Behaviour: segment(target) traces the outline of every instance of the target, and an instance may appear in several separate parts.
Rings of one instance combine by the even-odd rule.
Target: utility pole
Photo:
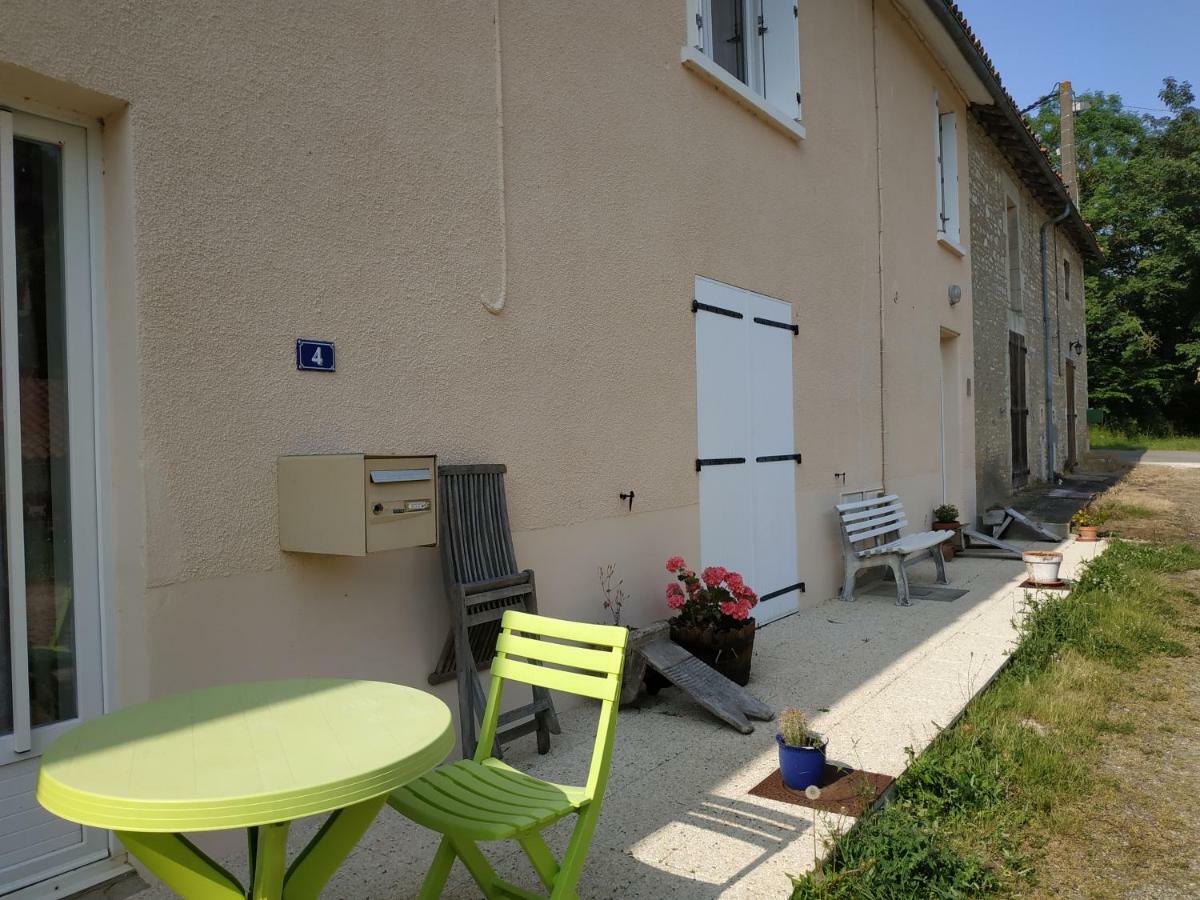
[[[1074,131],[1074,97],[1071,81],[1061,81],[1060,86],[1060,138],[1061,170],[1063,180],[1076,207],[1079,207],[1080,201]]]

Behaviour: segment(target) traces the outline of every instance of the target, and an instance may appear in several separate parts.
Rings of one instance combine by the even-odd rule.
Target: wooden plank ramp
[[[677,644],[665,638],[649,642],[641,651],[649,666],[687,693],[698,703],[714,715],[744,734],[752,733],[754,729],[748,718],[764,721],[775,719],[774,711],[739,685],[719,673]]]

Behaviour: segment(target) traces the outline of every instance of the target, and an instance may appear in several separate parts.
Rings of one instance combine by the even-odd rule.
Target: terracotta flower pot
[[[944,542],[941,546],[944,561],[952,561],[961,542],[961,523],[957,522],[933,522],[933,528],[936,531],[950,531],[954,532],[954,536],[950,541]]]
[[[1081,542],[1096,542],[1098,539],[1098,530],[1099,526],[1095,525],[1079,525],[1078,528],[1078,540]]]
[[[671,639],[711,667],[739,685],[745,686],[749,681],[756,624],[755,619],[751,618],[745,621],[740,628],[716,629],[710,626],[703,628],[682,626],[672,623],[670,629]]]

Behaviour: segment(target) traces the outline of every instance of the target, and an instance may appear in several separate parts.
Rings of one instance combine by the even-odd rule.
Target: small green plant
[[[822,746],[822,737],[811,730],[807,718],[800,709],[789,708],[784,710],[780,715],[780,723],[779,730],[785,744],[789,746],[803,748],[809,747],[813,748]]]
[[[933,510],[934,521],[938,523],[955,523],[958,521],[959,511],[956,506],[949,504],[945,504],[937,507]]]

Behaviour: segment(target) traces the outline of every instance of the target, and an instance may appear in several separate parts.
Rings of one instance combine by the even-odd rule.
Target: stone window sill
[[[944,233],[939,233],[937,237],[937,243],[955,256],[961,258],[965,257],[967,251],[962,246],[946,237]]]

